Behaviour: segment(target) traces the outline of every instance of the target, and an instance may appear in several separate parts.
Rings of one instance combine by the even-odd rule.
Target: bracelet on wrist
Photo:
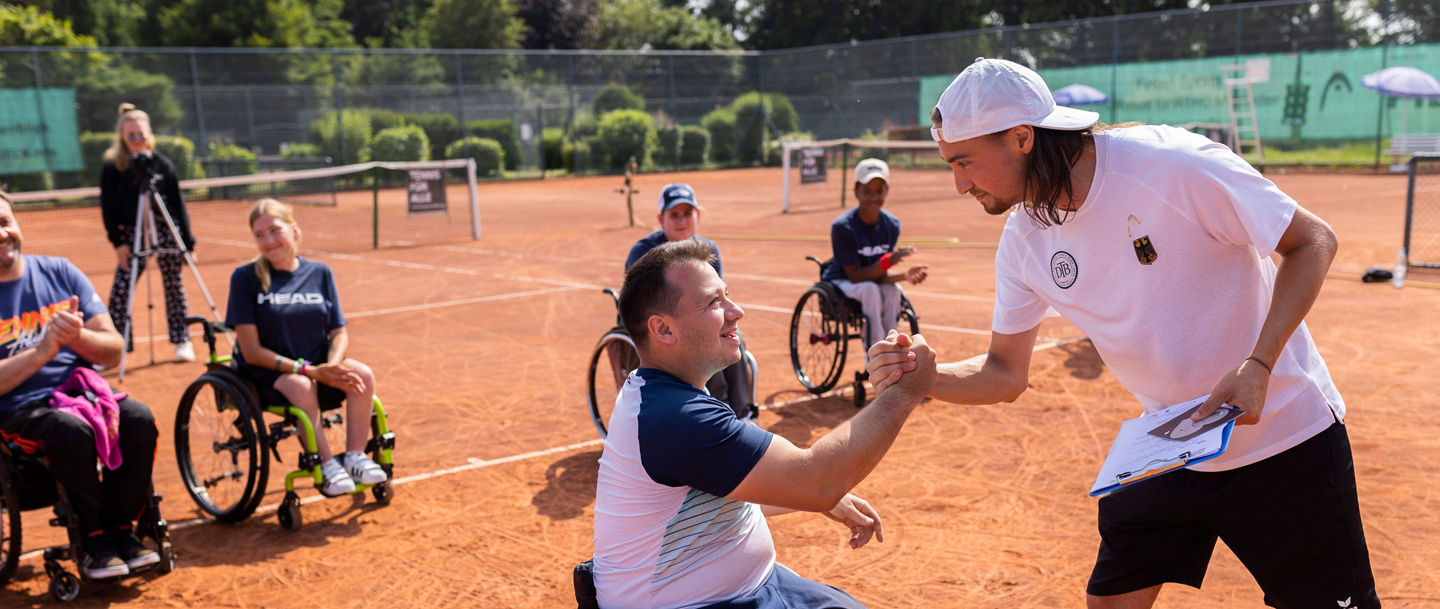
[[[1249,356],[1251,357],[1247,357],[1247,361],[1254,361],[1265,369],[1269,374],[1273,374],[1273,370],[1272,366],[1262,361],[1258,358],[1254,356]]]
[[[892,255],[891,253],[887,253],[882,255],[879,261],[882,271],[887,271],[893,266]]]
[[[305,363],[303,359],[297,359],[293,360],[291,372],[294,374],[300,374],[303,364]]]
[[[283,356],[277,355],[275,366],[275,370],[278,372],[283,370]]]

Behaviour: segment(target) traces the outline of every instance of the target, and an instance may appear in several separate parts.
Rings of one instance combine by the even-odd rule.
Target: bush
[[[638,110],[643,112],[645,108],[645,99],[622,84],[612,82],[600,90],[595,97],[592,103],[594,115],[602,118],[610,112],[618,110]]]
[[[564,151],[566,144],[564,129],[559,127],[550,127],[544,129],[542,133],[542,140],[544,163],[545,168],[549,170],[564,169],[568,168],[564,160]]]
[[[212,164],[213,168],[219,168],[218,176],[251,175],[259,172],[258,164],[255,153],[231,143],[211,142],[208,156],[210,161],[220,161]],[[227,161],[240,161],[238,162],[225,162]]]
[[[623,169],[629,158],[633,156],[639,167],[649,167],[651,153],[658,148],[658,137],[651,117],[643,111],[635,110],[616,110],[602,117],[597,136],[605,148],[606,167],[610,169]]]
[[[464,135],[461,131],[460,119],[449,113],[414,113],[402,115],[405,123],[418,126],[423,130],[430,143],[430,158],[442,158],[444,154],[445,143],[461,139]]]
[[[593,167],[593,153],[590,140],[582,140],[572,144],[567,142],[562,151],[563,157],[562,162],[564,166],[575,174],[583,174]]]
[[[111,66],[89,72],[75,80],[78,107],[76,114],[80,130],[114,133],[118,117],[117,110],[121,102],[129,102],[149,114],[152,130],[157,131],[179,128],[184,114],[174,90],[174,81],[168,76],[141,71],[114,61]]]
[[[707,162],[710,148],[710,135],[704,128],[694,125],[682,126],[682,139],[680,164],[686,166],[694,166],[703,165]]]
[[[175,136],[156,135],[156,150],[172,162],[180,179],[198,179],[206,177],[204,170],[196,161],[194,144],[187,138]],[[98,171],[96,177],[98,182]]]
[[[403,126],[388,128],[377,133],[371,144],[371,159],[378,161],[426,161],[430,159],[430,142],[423,129],[416,125]]]
[[[474,158],[476,162],[478,176],[499,176],[505,161],[505,153],[500,143],[492,139],[471,136],[452,142],[446,146],[444,153],[446,159]]]
[[[701,121],[701,125],[710,136],[710,159],[718,163],[728,163],[734,159],[735,149],[738,138],[735,113],[727,108],[717,108],[704,116]]]
[[[348,112],[357,112],[364,113],[369,116],[372,132],[377,133],[383,130],[398,127],[407,123],[406,116],[394,111],[386,109],[368,108],[356,108],[345,111]]]
[[[466,126],[471,137],[479,137],[497,141],[505,152],[504,163],[505,170],[514,170],[523,159],[520,143],[513,120],[509,119],[491,119],[489,120],[479,120],[466,122]]]
[[[354,164],[367,161],[369,157],[369,149],[373,133],[369,115],[362,111],[343,112],[342,126],[344,137],[344,154],[341,153],[341,140],[336,131],[336,111],[329,111],[310,125],[311,141],[318,146],[323,156],[329,156],[336,165]]]
[[[314,144],[301,142],[291,142],[281,146],[280,157],[285,159],[302,158],[319,158],[324,156],[322,152],[318,146]]]
[[[22,174],[13,174],[0,176],[0,186],[10,193],[29,192],[35,192],[55,189],[55,175],[51,172],[34,172]]]
[[[583,115],[576,119],[572,129],[576,140],[583,140],[598,133],[598,121],[593,115]]]
[[[769,125],[773,124],[782,134],[796,130],[798,126],[798,115],[788,97],[781,94],[772,93],[763,95],[764,103],[762,107],[762,95],[756,92],[749,92],[738,97],[729,105],[734,114],[739,141],[736,160],[743,164],[754,164],[765,160],[765,143],[770,132]]]

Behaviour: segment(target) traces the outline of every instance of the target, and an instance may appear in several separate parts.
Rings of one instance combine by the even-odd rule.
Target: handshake
[[[887,336],[870,347],[868,353],[867,371],[877,398],[889,388],[893,387],[918,403],[929,393],[937,378],[936,354],[921,334],[907,335],[892,329]]]

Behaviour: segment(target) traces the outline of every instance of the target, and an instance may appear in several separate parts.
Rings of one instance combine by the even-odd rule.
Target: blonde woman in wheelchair
[[[238,373],[254,384],[263,399],[275,394],[305,411],[312,420],[318,421],[320,406],[345,402],[346,436],[345,452],[337,457],[322,433],[315,436],[324,479],[318,490],[329,497],[354,491],[357,483],[374,485],[386,480],[385,470],[364,453],[376,382],[372,370],[362,362],[346,357],[350,342],[332,271],[326,264],[298,256],[301,233],[290,206],[273,199],[260,199],[251,211],[248,221],[260,255],[232,273],[225,324],[235,327],[238,342],[236,357]]]

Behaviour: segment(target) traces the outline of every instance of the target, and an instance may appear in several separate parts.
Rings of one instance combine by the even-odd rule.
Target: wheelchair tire
[[[78,597],[80,589],[80,581],[76,576],[66,571],[61,570],[58,575],[52,577],[49,583],[49,592],[54,599],[59,602],[69,602],[74,600]]]
[[[0,456],[0,585],[8,582],[16,570],[22,550],[22,528],[20,504],[18,494],[11,478],[11,464],[8,458]]]
[[[394,496],[393,486],[390,480],[387,480],[371,487],[372,494],[376,501],[383,505],[390,504]]]
[[[247,387],[233,372],[212,369],[194,381],[183,394],[176,417],[174,434],[177,462],[186,491],[203,511],[220,521],[239,522],[249,517],[259,505],[268,480],[269,446],[261,411]]]
[[[607,332],[598,342],[589,364],[587,383],[588,387],[589,411],[594,425],[602,438],[606,437],[609,417],[614,407],[615,400],[624,382],[624,377],[617,378],[615,365],[618,365],[626,375],[638,367],[639,361],[638,351],[629,335],[621,328],[617,327]],[[612,348],[616,350],[614,363],[609,352]]]
[[[839,380],[848,348],[848,330],[842,302],[837,300],[831,291],[820,285],[815,285],[807,290],[796,305],[790,326],[789,342],[792,365],[798,380],[812,393],[820,394],[833,388]]]
[[[918,323],[918,316],[907,297],[902,294],[901,305],[901,311],[898,318],[898,327],[903,327],[907,323],[911,335],[920,333],[920,327]]]
[[[281,504],[277,510],[277,518],[283,530],[292,532],[297,530],[303,525],[303,520],[300,509],[300,504],[297,496],[293,493],[287,493]]]

